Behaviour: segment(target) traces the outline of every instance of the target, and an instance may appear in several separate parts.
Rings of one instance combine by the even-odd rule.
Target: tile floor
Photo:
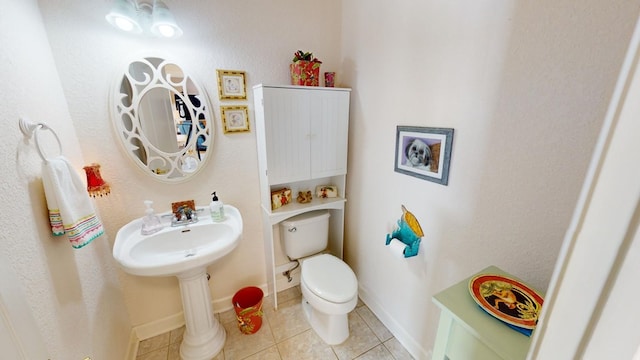
[[[364,304],[360,301],[355,310],[349,314],[350,337],[340,345],[330,346],[324,343],[309,326],[302,312],[300,287],[295,287],[278,293],[279,308],[276,312],[270,303],[273,298],[265,297],[263,307],[264,314],[262,327],[256,334],[244,335],[238,330],[234,309],[216,315],[227,332],[227,339],[222,352],[213,360],[334,360],[409,360],[413,358]],[[136,360],[180,360],[179,348],[184,330],[182,327],[140,342]]]

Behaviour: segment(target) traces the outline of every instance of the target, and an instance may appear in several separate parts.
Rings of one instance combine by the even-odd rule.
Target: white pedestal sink
[[[142,235],[140,231],[142,226],[142,219],[137,219],[123,226],[117,233],[112,255],[123,269],[130,274],[142,276],[177,276],[180,285],[186,328],[180,350],[181,357],[185,360],[210,360],[222,350],[226,337],[224,329],[214,317],[206,270],[207,266],[231,252],[237,245],[241,237],[243,226],[242,218],[238,210],[233,206],[225,205],[225,220],[221,222],[213,222],[206,210],[197,223],[172,227],[169,220],[163,230],[151,235]]]

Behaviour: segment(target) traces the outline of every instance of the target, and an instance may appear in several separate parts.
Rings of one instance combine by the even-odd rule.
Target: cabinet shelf
[[[295,201],[272,211],[270,207],[266,208],[263,204],[262,209],[269,218],[272,225],[280,222],[288,218],[302,213],[316,210],[331,209],[343,209],[346,198],[337,197],[335,198],[327,198],[321,199],[315,198],[309,203],[302,204]]]

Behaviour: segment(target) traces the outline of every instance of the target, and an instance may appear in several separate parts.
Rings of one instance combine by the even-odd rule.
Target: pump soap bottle
[[[214,222],[219,222],[223,221],[225,216],[224,213],[224,207],[222,201],[219,200],[215,192],[212,193],[213,197],[212,200],[210,204],[210,211],[211,217]]]
[[[155,215],[154,211],[152,207],[153,202],[147,199],[144,203],[146,207],[145,211],[146,215],[143,217],[142,222],[141,234],[145,235],[149,235],[157,232],[161,230],[163,226],[159,217]]]

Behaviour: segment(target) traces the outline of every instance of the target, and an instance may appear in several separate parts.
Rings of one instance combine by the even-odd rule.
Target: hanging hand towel
[[[67,159],[61,155],[52,159],[48,159],[43,162],[42,176],[50,222],[53,234],[57,236],[67,234],[73,248],[81,248],[104,233],[103,226],[97,217],[94,208],[83,183]]]

